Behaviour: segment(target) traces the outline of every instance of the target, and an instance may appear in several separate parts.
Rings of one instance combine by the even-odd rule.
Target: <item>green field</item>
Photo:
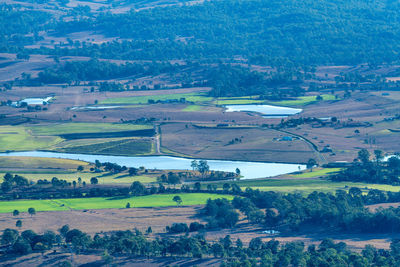
[[[84,145],[71,146],[61,147],[56,150],[58,151],[70,153],[79,153],[83,151],[86,153],[94,154],[111,155],[131,156],[146,155],[151,154],[154,150],[154,146],[152,140],[129,139],[125,139],[114,141],[109,141],[105,138],[103,142],[99,143]]]
[[[230,200],[234,197],[230,195],[224,195],[201,193],[185,193],[183,194],[174,194],[152,195],[135,197],[121,198],[87,198],[65,199],[43,200],[28,200],[6,201],[0,201],[0,213],[10,213],[16,209],[22,212],[27,212],[28,208],[33,207],[37,211],[54,211],[71,210],[94,209],[125,208],[127,202],[131,203],[131,207],[157,207],[174,206],[177,204],[172,199],[174,195],[179,195],[183,201],[181,205],[196,205],[205,204],[208,199],[225,198]]]
[[[298,98],[294,100],[273,101],[267,102],[272,105],[289,106],[304,106],[313,103],[317,102],[316,97],[317,96],[303,96]],[[323,101],[328,100],[334,100],[336,99],[334,95],[328,94],[322,94],[321,96],[323,97]]]
[[[10,169],[8,170],[15,169],[40,169],[59,170],[63,171],[68,170],[75,170],[79,166],[85,166],[89,164],[83,161],[66,159],[51,158],[29,157],[13,157],[15,156],[8,157],[4,157],[0,157],[0,168],[3,169]]]
[[[231,99],[221,100],[219,99],[213,102],[217,105],[238,105],[255,104],[261,104],[266,102],[263,100],[245,99]]]
[[[346,182],[333,182],[327,179],[322,179],[314,178],[316,179],[304,178],[289,178],[283,178],[281,179],[262,179],[246,180],[234,182],[227,182],[230,183],[237,183],[243,191],[248,187],[254,189],[258,189],[262,191],[274,191],[286,193],[293,192],[299,192],[304,194],[308,194],[314,191],[329,192],[334,192],[337,190],[346,190],[352,187],[358,187],[362,189],[377,189],[385,191],[400,192],[400,186],[395,186],[379,184],[358,183]],[[221,189],[223,185],[222,181],[217,183],[219,189]],[[203,184],[203,189],[207,186]]]
[[[153,175],[148,175],[128,176],[121,174],[104,175],[102,174],[87,172],[27,172],[20,171],[16,172],[12,172],[12,174],[17,174],[22,176],[32,181],[36,182],[39,180],[43,180],[45,179],[49,181],[54,177],[70,182],[77,181],[80,176],[82,182],[84,181],[88,184],[90,184],[90,178],[94,177],[98,178],[99,184],[124,184],[128,185],[136,181],[143,183],[152,183],[157,181],[157,177]],[[0,172],[0,181],[2,181],[5,172]]]
[[[33,135],[40,136],[56,135],[78,133],[93,133],[126,131],[135,130],[150,129],[154,127],[151,125],[142,125],[124,124],[102,123],[63,123],[59,124],[43,125],[29,127],[28,129],[31,130]]]
[[[43,149],[49,147],[62,141],[61,137],[49,136],[36,136],[32,135],[30,131],[26,128],[22,126],[0,126],[0,153],[9,150],[32,150]]]
[[[186,106],[183,110],[182,108],[182,111],[189,112],[200,111],[204,109],[204,106],[198,105],[190,105]]]
[[[192,93],[187,93],[185,94],[167,94],[163,95],[141,96],[129,97],[115,98],[111,98],[101,101],[100,105],[101,104],[148,104],[148,100],[161,101],[174,100],[178,100],[184,97],[186,101],[193,102],[205,102],[210,101],[214,98],[210,97],[209,97],[204,94]]]
[[[290,175],[290,177],[299,178],[311,178],[323,176],[328,175],[333,173],[338,172],[342,169],[340,168],[324,168],[320,169],[315,169],[312,171],[302,172],[304,173],[298,174]]]
[[[114,155],[146,155],[153,152],[153,146],[151,140],[143,140],[132,138],[104,138],[67,141],[57,135],[78,133],[95,133],[114,132],[135,130],[152,129],[152,125],[115,124],[110,123],[64,123],[60,124],[41,125],[25,127],[23,126],[0,126],[0,152],[11,151],[38,150],[54,150],[64,152],[71,152],[100,153]]]

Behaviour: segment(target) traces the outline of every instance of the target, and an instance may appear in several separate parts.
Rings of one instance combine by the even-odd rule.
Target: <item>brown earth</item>
[[[294,162],[298,163],[305,162],[310,158],[315,156],[312,148],[304,141],[300,139],[293,139],[293,141],[280,141],[286,134],[272,129],[252,128],[199,128],[194,126],[181,123],[167,124],[161,126],[162,137],[161,141],[161,145],[169,150],[194,157],[201,158],[226,159],[248,161],[279,162]],[[236,138],[241,141],[230,142]]]

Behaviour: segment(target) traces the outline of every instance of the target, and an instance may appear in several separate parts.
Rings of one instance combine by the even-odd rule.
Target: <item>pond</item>
[[[256,112],[261,114],[266,117],[277,117],[281,118],[300,113],[303,109],[299,109],[286,107],[267,105],[226,105],[225,108],[227,109],[226,112],[237,112],[241,111]]]
[[[191,169],[191,162],[193,159],[165,156],[146,156],[138,157],[116,156],[99,155],[79,154],[63,153],[39,151],[26,151],[24,152],[18,152],[0,153],[0,156],[21,156],[38,157],[59,158],[81,160],[94,163],[96,159],[102,162],[110,162],[129,167],[138,167],[142,166],[149,169],[163,169],[186,170]],[[236,161],[214,160],[207,160],[211,170],[231,172],[235,172],[236,168],[240,168],[242,179],[248,179],[268,177],[289,173],[305,169],[306,165],[296,164],[271,163]]]
[[[28,104],[29,105],[43,105],[43,103],[46,103],[46,105],[51,98],[52,100],[52,97],[48,97],[46,98],[26,98],[18,102],[20,102],[20,103],[24,102]]]

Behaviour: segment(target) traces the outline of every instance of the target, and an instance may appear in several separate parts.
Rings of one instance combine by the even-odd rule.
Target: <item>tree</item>
[[[13,216],[18,216],[19,215],[19,211],[18,210],[14,210],[13,212]]]
[[[98,184],[98,179],[96,177],[92,177],[90,180],[90,182],[93,186],[94,185]]]
[[[126,204],[126,208],[130,208],[131,206],[129,202]]]
[[[12,248],[15,254],[16,253],[22,255],[29,254],[32,250],[31,246],[24,238],[20,237],[19,237],[17,241],[14,243]]]
[[[130,188],[130,192],[133,194],[131,195],[138,196],[142,195],[146,193],[146,189],[144,185],[138,181],[134,181],[136,182],[133,182]]]
[[[70,229],[68,224],[66,225],[64,225],[58,230],[63,237],[65,238],[67,233],[67,231],[68,233]]]
[[[138,171],[138,169],[133,167],[132,167],[128,169],[128,172],[130,176],[134,176],[137,175]]]
[[[176,195],[177,196],[174,196],[172,200],[177,203],[178,207],[182,202],[182,200],[180,196]]]
[[[241,172],[239,168],[236,168],[235,172],[237,176],[241,176],[240,175]]]
[[[194,185],[194,190],[196,191],[200,191],[201,187],[201,186],[200,182],[196,182]]]
[[[21,220],[17,220],[16,223],[16,227],[21,228],[22,226],[22,221]]]
[[[198,165],[197,160],[193,160],[192,162],[191,160],[191,166],[193,170],[193,171],[197,169],[198,167]]]
[[[369,163],[370,154],[368,150],[365,149],[361,149],[358,153],[358,158],[364,165],[368,163]]]
[[[82,172],[84,170],[84,166],[81,166],[81,165],[77,167],[77,171]]]
[[[28,209],[28,213],[32,216],[36,214],[36,210],[32,207]]]
[[[6,245],[11,245],[15,243],[18,237],[18,232],[16,230],[7,228],[8,229],[5,229],[1,237],[1,244]]]
[[[317,165],[317,163],[315,159],[310,158],[307,163],[306,166],[309,170],[310,168],[312,172],[312,168]]]
[[[200,173],[204,176],[205,173],[206,175],[209,170],[209,166],[206,160],[200,160],[197,168]]]
[[[152,233],[152,229],[150,225],[146,231],[146,234],[151,234]]]

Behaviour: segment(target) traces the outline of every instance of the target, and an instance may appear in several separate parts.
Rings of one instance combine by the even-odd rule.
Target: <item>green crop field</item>
[[[230,195],[224,195],[201,193],[185,193],[183,194],[172,194],[152,195],[135,197],[119,198],[87,198],[65,199],[43,200],[28,200],[6,201],[0,201],[0,213],[10,213],[16,209],[22,212],[26,212],[31,207],[35,208],[36,211],[49,211],[72,210],[95,209],[124,208],[129,201],[132,207],[157,207],[174,206],[177,204],[172,199],[175,195],[179,195],[182,200],[182,205],[196,205],[205,204],[208,198],[209,199],[225,198],[230,200],[234,197]]]
[[[102,123],[62,123],[60,124],[42,125],[29,127],[33,135],[39,135],[43,136],[54,135],[68,134],[75,133],[86,133],[109,132],[113,132],[135,130],[150,129],[153,127],[150,125],[142,125],[124,124]]]
[[[12,174],[17,174],[22,176],[32,181],[36,182],[39,180],[43,180],[45,179],[49,181],[54,177],[71,182],[78,181],[79,176],[83,182],[87,182],[85,183],[90,184],[90,179],[93,177],[97,177],[99,184],[105,184],[109,185],[114,184],[124,184],[128,185],[136,181],[143,183],[153,183],[157,181],[157,175],[147,175],[129,176],[122,174],[116,174],[106,175],[97,173],[85,172],[55,172],[54,170],[47,172],[24,172],[20,171],[16,172],[12,172]],[[0,183],[2,180],[6,172],[0,172]]]
[[[213,102],[217,105],[238,105],[255,104],[261,104],[266,102],[263,100],[245,99],[231,99],[219,100],[219,99]]]
[[[65,152],[70,153],[79,153],[83,151],[86,153],[108,155],[134,156],[143,155],[147,155],[154,152],[154,147],[153,143],[149,140],[131,139],[126,139],[108,142],[106,138],[104,141],[105,142],[86,145],[74,146],[70,146],[58,148],[57,151]]]
[[[33,169],[48,169],[53,170],[55,169],[63,171],[66,170],[75,170],[79,166],[85,166],[89,164],[83,161],[66,159],[51,158],[29,157],[16,157],[12,156],[10,157],[0,157],[0,169],[6,169],[10,170],[15,169],[26,169],[24,168]]]
[[[386,191],[399,192],[400,190],[400,186],[396,186],[377,184],[360,183],[344,182],[333,182],[327,179],[322,179],[298,178],[294,179],[283,178],[281,179],[260,179],[246,180],[234,182],[227,182],[230,183],[235,183],[240,186],[243,191],[248,187],[254,189],[258,189],[262,191],[274,191],[287,193],[290,192],[299,192],[304,194],[308,194],[314,191],[329,192],[334,192],[337,190],[346,190],[352,187],[358,187],[361,189],[377,189]],[[216,183],[218,188],[222,188],[223,183]],[[207,186],[203,184],[203,189]]]
[[[323,176],[335,173],[336,172],[338,172],[342,169],[340,168],[325,168],[321,169],[316,169],[312,171],[302,172],[304,173],[298,174],[290,175],[290,177],[299,178],[311,178]]]
[[[9,150],[30,150],[43,149],[58,143],[62,141],[61,137],[47,136],[33,136],[28,129],[22,126],[0,126],[0,153]]]
[[[101,104],[148,104],[149,99],[150,100],[159,101],[178,100],[184,97],[186,101],[195,102],[205,102],[210,101],[214,98],[208,96],[196,93],[187,93],[185,94],[167,94],[163,95],[141,96],[130,97],[116,98],[110,98],[102,101]]]
[[[182,111],[189,112],[200,111],[204,109],[204,106],[198,105],[190,105],[186,106],[183,110],[182,108]]]
[[[302,106],[307,105],[312,103],[317,102],[316,97],[317,96],[303,96],[298,98],[294,100],[273,101],[268,102],[268,103],[273,105],[288,106]],[[321,96],[323,97],[323,101],[328,100],[334,100],[336,99],[334,95],[328,94],[322,94]]]

